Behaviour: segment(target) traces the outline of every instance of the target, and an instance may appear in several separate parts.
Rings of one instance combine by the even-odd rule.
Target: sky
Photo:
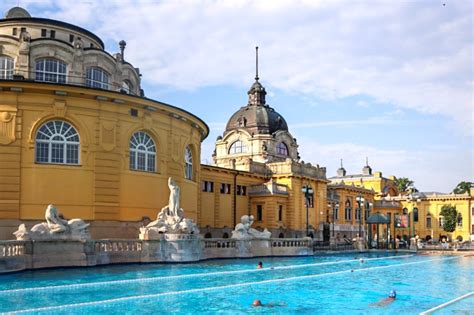
[[[387,175],[410,178],[421,191],[450,192],[461,181],[474,181],[474,72],[473,37],[474,1],[464,0],[352,0],[332,1],[326,0],[258,1],[236,0],[197,1],[62,0],[3,0],[0,4],[0,11],[4,12],[18,4],[29,11],[32,16],[61,20],[90,30],[103,39],[109,52],[117,52],[119,40],[126,39],[125,59],[141,70],[143,88],[147,97],[178,106],[197,115],[210,126],[210,134],[202,144],[201,162],[210,164],[216,138],[224,132],[227,121],[234,112],[247,104],[247,92],[255,78],[255,46],[259,46],[259,77],[267,92],[267,102],[286,119],[291,134],[297,139],[302,160],[326,167],[328,177],[335,176],[341,158],[348,174],[360,174],[367,158],[372,169]]]

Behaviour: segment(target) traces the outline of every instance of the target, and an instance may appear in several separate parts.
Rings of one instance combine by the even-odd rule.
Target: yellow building
[[[46,206],[51,203],[55,204],[66,218],[78,217],[93,222],[91,230],[95,237],[119,237],[124,225],[118,222],[141,221],[144,217],[155,218],[158,209],[167,204],[168,194],[167,179],[172,176],[180,186],[184,196],[182,204],[188,217],[197,219],[200,188],[200,143],[208,134],[208,126],[196,116],[179,108],[145,98],[140,88],[140,72],[122,58],[125,43],[121,42],[122,52],[113,56],[105,51],[102,41],[95,35],[81,28],[62,22],[31,17],[24,9],[13,8],[0,23],[0,220],[0,238],[10,238],[20,221],[43,219]],[[105,234],[94,228],[98,221],[110,221],[111,226]]]
[[[400,203],[402,208],[401,213],[408,214],[410,223],[414,222],[409,229],[403,229],[397,234],[412,235],[417,235],[424,240],[432,239],[436,241],[443,237],[447,237],[451,240],[457,239],[460,240],[469,240],[471,235],[473,235],[474,201],[474,189],[471,189],[471,194],[446,194],[430,192],[418,193],[411,195],[395,197],[391,199]],[[444,219],[440,213],[443,206],[447,205],[454,206],[458,212],[455,232],[450,233],[443,230]]]
[[[254,228],[271,230],[273,237],[301,237],[307,235],[327,241],[331,235],[350,238],[366,233],[365,220],[370,213],[382,212],[393,220],[389,235],[397,235],[403,232],[394,228],[395,216],[412,211],[412,204],[398,194],[394,176],[383,177],[381,172],[373,173],[368,163],[362,170],[362,174],[348,175],[343,167],[337,170],[337,176],[327,179],[326,168],[299,160],[297,141],[291,134],[284,118],[266,103],[266,92],[257,75],[248,93],[248,102],[231,116],[223,133],[215,142],[214,165],[200,165],[201,142],[209,133],[207,125],[196,116],[179,108],[146,98],[140,86],[140,72],[124,58],[125,41],[119,42],[120,52],[112,55],[105,51],[103,41],[92,32],[64,22],[32,17],[23,8],[12,8],[0,22],[0,239],[9,239],[21,222],[31,226],[44,218],[44,210],[48,204],[55,204],[66,218],[78,217],[91,222],[91,233],[94,238],[137,238],[139,227],[151,220],[168,201],[167,178],[172,177],[181,188],[181,203],[187,217],[196,220],[204,237],[229,237],[233,228],[244,214],[254,215]],[[460,226],[450,237],[462,236],[465,240],[471,234],[474,211],[471,197],[466,195],[424,195],[419,198],[416,233],[423,237],[443,235],[439,227],[441,205],[453,203],[461,214]]]

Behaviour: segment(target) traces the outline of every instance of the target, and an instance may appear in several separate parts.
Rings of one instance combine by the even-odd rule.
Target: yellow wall
[[[407,208],[409,212],[412,221],[413,216],[412,211],[414,206],[419,209],[419,221],[415,223],[415,233],[421,237],[432,236],[436,241],[440,235],[448,235],[451,239],[455,239],[457,236],[461,236],[465,240],[469,239],[471,222],[471,215],[470,210],[473,205],[473,201],[472,197],[466,195],[464,196],[456,195],[458,196],[449,196],[431,197],[424,198],[419,202],[409,202],[405,200],[402,200],[402,206]],[[456,226],[456,230],[454,232],[450,233],[445,232],[442,227],[439,226],[440,220],[440,214],[441,208],[445,205],[450,205],[455,206],[457,211],[461,213],[463,218],[462,227]],[[429,212],[431,215],[431,228],[427,227],[426,221],[426,217]]]
[[[86,220],[112,220],[137,221],[146,216],[154,219],[158,211],[168,203],[169,191],[166,180],[171,176],[181,188],[182,196],[181,201],[187,217],[197,219],[200,176],[200,142],[207,133],[206,125],[193,115],[173,107],[141,98],[101,90],[37,83],[7,81],[0,84],[0,145],[0,219],[43,219],[46,206],[53,202],[66,218],[79,217]],[[80,165],[41,164],[35,162],[35,138],[37,129],[45,122],[57,119],[67,121],[75,127],[80,137]],[[157,171],[153,173],[129,170],[129,139],[135,131],[145,131],[154,139],[157,149]],[[184,180],[184,150],[188,145],[192,148],[194,160],[193,180]],[[131,117],[130,108],[138,109],[138,117]],[[22,88],[21,92],[9,91],[12,86]],[[54,95],[57,88],[68,95]],[[153,106],[154,111],[148,110],[143,106]],[[97,96],[107,99],[98,100]]]
[[[361,216],[362,220],[361,224],[365,224],[365,220],[366,202],[372,203],[372,206],[370,210],[372,215],[375,212],[373,207],[375,194],[373,191],[353,186],[343,185],[339,185],[335,187],[328,186],[328,189],[334,190],[339,196],[339,200],[338,219],[336,220],[336,224],[348,224],[357,225],[360,223],[356,219],[356,210],[358,206],[356,199],[359,195],[363,197],[365,201],[361,205]],[[345,217],[345,205],[347,200],[349,200],[351,205],[352,211],[351,220],[346,222]],[[332,206],[330,207],[326,207],[327,211],[329,211],[329,219],[331,223],[333,219],[332,216]],[[324,216],[324,220],[326,220],[326,213]]]

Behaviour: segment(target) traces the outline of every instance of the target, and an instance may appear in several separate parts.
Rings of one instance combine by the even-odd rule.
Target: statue
[[[241,217],[241,223],[236,224],[234,231],[232,231],[232,239],[242,240],[261,239],[268,239],[271,237],[271,233],[265,228],[263,232],[257,230],[250,227],[254,221],[254,215],[245,215]]]
[[[145,227],[140,228],[140,239],[151,239],[158,238],[158,234],[164,233],[185,234],[199,234],[199,230],[196,224],[190,219],[184,218],[184,210],[180,206],[180,188],[171,177],[168,180],[168,186],[170,190],[169,201],[168,205],[162,208],[158,214],[156,220],[151,222]]]
[[[17,240],[79,240],[81,241],[90,239],[90,235],[88,229],[89,224],[80,219],[76,219],[66,220],[61,218],[57,209],[52,203],[46,208],[45,215],[46,222],[37,224],[31,228],[30,232],[27,231],[25,224],[21,224],[16,232],[12,233],[16,236]]]

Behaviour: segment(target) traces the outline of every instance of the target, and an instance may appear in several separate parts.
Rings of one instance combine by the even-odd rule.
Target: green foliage
[[[402,178],[396,178],[395,182],[397,186],[399,192],[402,193],[411,192],[409,191],[414,192],[419,191],[415,189],[413,186],[414,182],[408,178],[404,177],[400,177]]]
[[[457,194],[461,194],[468,193],[470,196],[470,188],[474,186],[474,183],[472,182],[468,182],[462,181],[454,188],[453,193]]]
[[[457,211],[455,206],[449,205],[445,205],[441,208],[440,215],[444,217],[444,223],[443,227],[444,231],[449,232],[454,232],[456,228],[457,218]]]

